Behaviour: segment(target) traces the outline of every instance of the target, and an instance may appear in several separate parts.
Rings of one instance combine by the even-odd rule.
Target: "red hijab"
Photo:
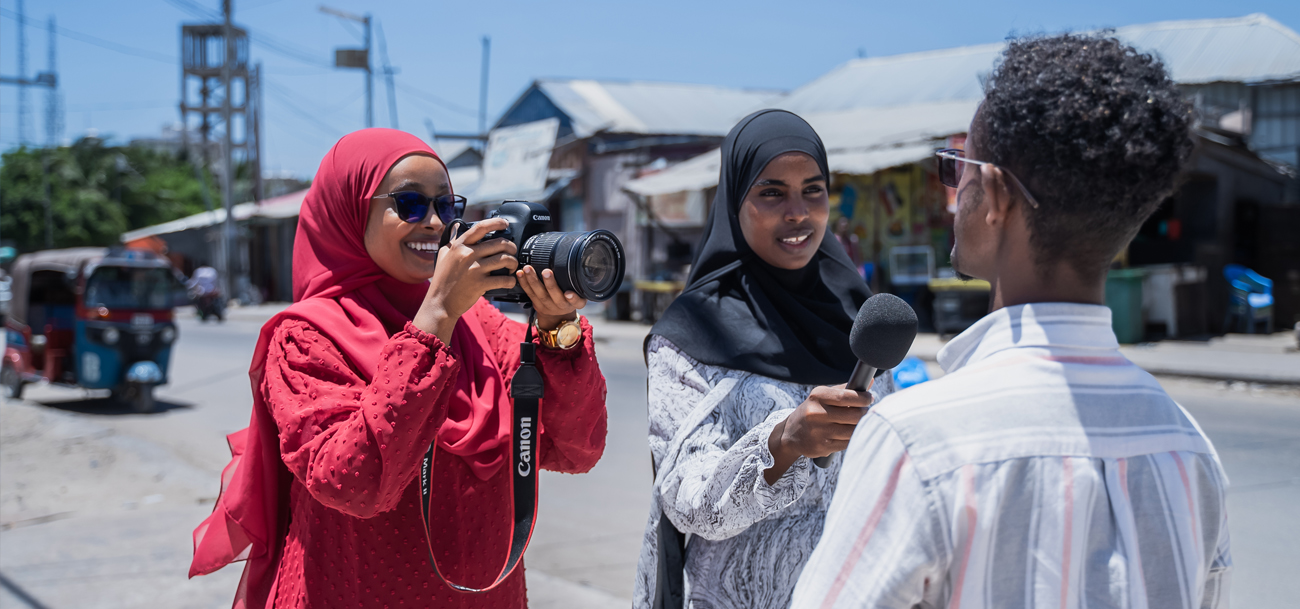
[[[425,154],[441,161],[429,146],[415,136],[396,130],[375,128],[358,131],[343,137],[324,158],[301,209],[294,247],[293,272],[295,304],[268,321],[261,331],[250,369],[254,403],[249,427],[228,436],[233,458],[222,473],[222,492],[212,514],[194,532],[195,551],[189,577],[210,573],[236,560],[249,560],[236,597],[235,608],[266,605],[288,525],[288,490],[293,478],[281,461],[277,428],[259,388],[273,331],[286,319],[301,319],[330,338],[367,382],[373,377],[383,345],[416,314],[428,289],[428,283],[406,284],[388,275],[369,257],[363,242],[371,198],[391,167],[406,155]],[[503,466],[509,436],[508,397],[502,376],[492,357],[484,331],[476,321],[463,318],[456,325],[450,347],[461,365],[446,422],[438,429],[438,448],[464,459],[478,478],[487,480]]]

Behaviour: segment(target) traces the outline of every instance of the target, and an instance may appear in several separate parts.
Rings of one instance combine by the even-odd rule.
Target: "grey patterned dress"
[[[814,386],[789,383],[743,371],[698,363],[662,336],[652,335],[647,346],[649,421],[649,442],[657,473],[638,570],[634,603],[635,609],[649,609],[654,597],[658,559],[658,520],[665,516],[688,537],[686,556],[686,606],[695,609],[775,609],[787,607],[801,571],[818,540],[843,459],[838,452],[827,469],[820,469],[802,457],[773,485],[768,485],[762,474],[774,461],[766,443],[774,427],[807,398]],[[891,375],[881,375],[871,390],[876,401],[894,390]]]

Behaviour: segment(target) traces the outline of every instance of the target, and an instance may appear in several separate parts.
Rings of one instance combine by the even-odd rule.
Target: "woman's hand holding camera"
[[[547,330],[554,329],[563,321],[576,319],[576,311],[586,306],[587,300],[570,291],[566,292],[559,288],[551,269],[545,269],[539,274],[530,264],[515,272],[521,287],[529,297],[537,314],[537,323],[540,328]]]
[[[517,280],[509,274],[491,275],[493,271],[501,269],[512,271],[519,265],[515,256],[517,249],[514,243],[505,239],[482,240],[490,232],[508,228],[506,219],[492,218],[475,223],[471,228],[453,238],[439,252],[433,276],[425,299],[413,321],[415,326],[438,337],[444,344],[449,344],[457,320],[475,304],[488,290],[512,288]]]
[[[821,386],[814,388],[809,397],[782,422],[775,427],[769,438],[768,446],[774,457],[775,464],[763,474],[769,485],[779,479],[800,456],[812,458],[825,456],[846,449],[858,422],[868,411],[873,399],[871,393],[848,390],[844,384],[836,386]]]

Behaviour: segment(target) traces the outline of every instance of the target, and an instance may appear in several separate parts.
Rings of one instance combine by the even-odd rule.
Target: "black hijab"
[[[650,331],[664,337],[697,361],[800,384],[831,385],[846,382],[856,360],[849,347],[849,331],[859,308],[871,294],[838,240],[826,233],[809,265],[797,270],[785,270],[767,264],[750,249],[740,229],[738,213],[747,191],[771,160],[786,152],[802,152],[814,159],[827,179],[830,175],[824,144],[808,123],[790,112],[768,109],[747,116],[729,132],[721,148],[722,161],[717,193],[712,205],[708,224],[699,242],[687,286]]]

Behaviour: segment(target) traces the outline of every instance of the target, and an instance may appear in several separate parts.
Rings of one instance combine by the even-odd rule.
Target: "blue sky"
[[[370,13],[383,30],[391,63],[397,68],[399,127],[426,137],[426,118],[444,132],[468,132],[477,128],[481,36],[492,36],[488,120],[495,118],[536,77],[571,77],[671,81],[789,90],[860,54],[877,56],[999,41],[1011,34],[1080,30],[1168,20],[1232,17],[1263,11],[1292,29],[1300,29],[1300,3],[1294,0],[1033,2],[1018,0],[887,2],[754,1],[732,2],[662,0],[658,2],[574,1],[569,2],[290,0],[235,0],[236,23],[252,28],[254,60],[262,60],[266,73],[263,163],[265,170],[309,177],[330,145],[344,133],[365,126],[362,73],[330,69],[333,47],[360,46],[359,29],[318,11],[321,3],[354,13]],[[218,10],[219,0],[25,0],[27,17],[42,23],[52,14],[69,35],[57,39],[66,137],[78,137],[91,128],[123,140],[155,134],[178,119],[180,24],[204,21],[197,13]],[[15,0],[0,1],[0,74],[17,73]],[[16,88],[0,87],[0,149],[17,143]],[[46,34],[44,28],[27,30],[29,74],[46,68]],[[388,101],[382,79],[376,78],[375,118],[377,126],[389,126]],[[43,141],[43,90],[30,91],[34,136]],[[86,35],[127,47],[122,53],[69,37]]]

